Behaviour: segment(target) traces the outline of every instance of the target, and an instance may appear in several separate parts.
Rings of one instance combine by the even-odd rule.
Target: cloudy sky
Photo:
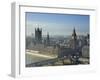
[[[51,13],[53,14],[49,13],[36,13],[26,12],[26,18],[25,16],[26,20],[26,35],[32,35],[32,32],[34,35],[35,29],[36,28],[42,28],[42,33],[43,35],[47,35],[47,33],[48,31],[50,35],[62,35],[66,36],[67,35],[71,35],[74,27],[76,29],[76,33],[79,35],[83,35],[89,33],[89,16],[87,15],[83,15],[67,14],[55,14]]]

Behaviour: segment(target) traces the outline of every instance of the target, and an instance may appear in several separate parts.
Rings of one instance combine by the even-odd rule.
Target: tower
[[[78,39],[77,38],[76,32],[74,27],[73,31],[72,38],[74,41]]]
[[[50,42],[49,33],[47,33],[47,37],[46,44],[49,45],[50,45]]]
[[[42,43],[42,29],[38,28],[35,28],[35,39],[36,43]]]
[[[78,48],[77,47],[77,36],[75,28],[73,30],[72,36],[71,47],[74,49]]]

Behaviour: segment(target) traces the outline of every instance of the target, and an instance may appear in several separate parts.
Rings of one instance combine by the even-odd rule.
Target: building
[[[42,29],[38,28],[35,28],[35,42],[39,44],[42,43]]]
[[[75,49],[77,49],[78,45],[77,35],[76,32],[75,27],[73,30],[72,37],[69,43],[70,44],[70,48]]]
[[[77,54],[78,43],[77,36],[75,29],[74,27],[73,32],[71,38],[68,44],[69,44],[69,47],[64,46],[60,46],[58,53],[59,51],[58,56],[58,57],[62,57],[67,56],[65,57],[72,56],[75,54]]]
[[[90,46],[86,45],[82,48],[82,57],[87,58],[89,58],[89,47]]]
[[[49,33],[47,33],[46,45],[49,46],[50,44],[50,42]]]
[[[71,48],[61,47],[58,49],[58,57],[60,58],[65,57],[69,57],[73,55],[74,52],[75,54],[75,50]]]

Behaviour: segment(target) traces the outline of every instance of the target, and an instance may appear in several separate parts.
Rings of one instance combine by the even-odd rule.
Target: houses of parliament
[[[61,38],[63,39],[59,38],[56,38],[56,36],[52,38],[51,37],[47,31],[47,35],[45,35],[45,38],[42,33],[42,28],[35,28],[35,35],[33,40],[33,37],[30,44],[33,45],[27,49],[31,49],[39,51],[44,54],[48,53],[49,54],[55,54],[59,57],[62,57],[70,55],[71,56],[73,54],[78,54],[80,56],[89,57],[89,34],[85,35],[86,36],[79,37],[79,34],[78,36],[74,27],[71,37],[70,35],[70,38],[67,38],[67,35],[66,38]]]
[[[49,45],[50,43],[49,33],[47,33],[46,38],[43,42],[42,30],[42,28],[35,28],[35,40],[36,44],[42,44]]]

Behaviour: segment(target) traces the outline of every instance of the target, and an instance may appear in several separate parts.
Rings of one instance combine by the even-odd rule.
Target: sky
[[[59,35],[63,36],[62,35],[64,36],[71,35],[73,31],[74,27],[75,28],[77,35],[84,35],[88,33],[89,33],[89,15],[82,15],[76,14],[78,15],[74,14],[63,14],[55,13],[57,14],[53,13],[39,13],[29,12],[24,13],[27,15],[25,15],[26,27],[26,35],[31,35],[33,34],[34,36],[35,32],[35,28],[42,28],[42,35],[47,35],[48,32],[50,36],[51,35]]]

